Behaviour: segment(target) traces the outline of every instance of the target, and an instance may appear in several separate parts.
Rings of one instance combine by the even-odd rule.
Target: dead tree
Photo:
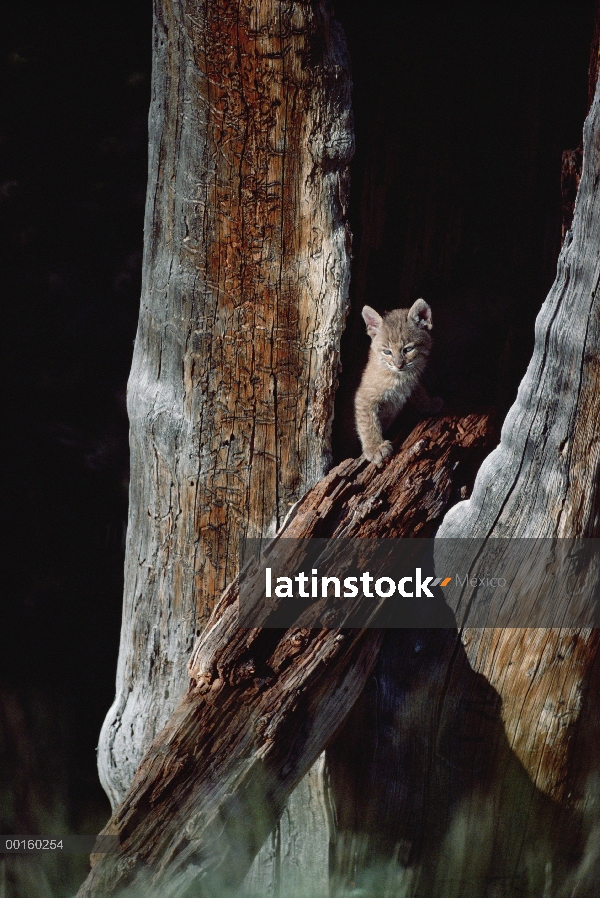
[[[370,673],[398,653],[376,630],[340,636],[334,631],[236,634],[227,612],[235,597],[235,582],[227,588],[193,654],[190,689],[160,733],[185,687],[184,659],[217,594],[237,570],[237,536],[274,533],[295,501],[324,472],[348,273],[345,220],[345,181],[351,146],[348,67],[340,34],[324,4],[232,8],[217,2],[157,7],[151,153],[144,293],[130,393],[133,465],[126,597],[117,698],[103,731],[100,770],[115,808],[132,785],[107,830],[119,833],[125,853],[118,862],[99,858],[81,895],[109,895],[128,883],[175,896],[200,886],[207,895],[237,887],[295,784],[327,745],[340,827],[336,871],[343,885],[360,867],[394,858],[403,886],[450,894],[501,879],[508,890],[522,881],[539,833],[539,867],[527,884],[550,889],[548,876],[565,877],[586,836],[586,805],[594,802],[588,784],[597,775],[592,685],[598,645],[594,633],[463,632],[463,642],[450,632],[436,650],[431,679],[415,679],[412,710],[423,719],[406,744],[437,748],[441,723],[449,730],[466,708],[465,741],[479,727],[459,781],[418,769],[413,780],[424,788],[418,825],[423,833],[439,808],[446,815],[437,841],[385,825],[376,801],[367,808],[370,825],[356,825],[362,772],[352,768],[351,727],[360,723]],[[444,535],[597,535],[596,456],[598,319],[596,297],[600,200],[597,196],[599,101],[596,96],[587,125],[584,168],[572,231],[565,242],[556,283],[538,319],[535,356],[504,428],[502,445],[481,471],[471,504],[458,506],[442,526]],[[339,534],[353,513],[358,535],[432,534],[445,510],[458,499],[489,441],[480,418],[421,431],[385,472],[366,474],[360,463],[346,463],[318,484],[298,506],[286,532]],[[524,830],[497,836],[499,821],[509,819],[525,795],[531,809]],[[461,833],[480,838],[480,850],[454,859],[450,886],[442,878]],[[556,871],[546,865],[565,833],[570,841]],[[415,493],[391,480],[409,472]],[[508,866],[497,865],[494,848],[507,848]],[[425,519],[413,518],[416,497],[425,505]],[[447,813],[458,794],[463,813]],[[428,800],[441,783],[442,805]],[[415,810],[401,795],[394,808]],[[439,676],[448,686],[440,703]],[[505,658],[515,670],[503,678]],[[436,707],[428,722],[422,710]]]
[[[595,894],[600,873],[597,806],[600,763],[598,732],[600,641],[598,630],[586,628],[466,628],[459,633],[386,634],[375,670],[377,688],[368,686],[327,755],[338,825],[334,873],[343,887],[395,862],[390,878],[404,894],[483,894],[492,886],[501,894]],[[503,426],[500,446],[483,463],[470,500],[457,504],[445,517],[438,538],[587,538],[600,536],[598,484],[600,457],[598,452],[600,317],[597,290],[600,274],[597,250],[600,221],[599,171],[600,95],[597,89],[585,127],[582,176],[571,230],[566,235],[553,287],[537,319],[535,351],[516,400]],[[414,661],[415,639],[419,647],[419,664]],[[376,723],[387,720],[385,732]]]
[[[567,235],[559,260],[556,281],[537,319],[535,351],[516,400],[503,426],[501,444],[482,466],[471,500],[452,509],[440,530],[440,536],[531,537],[599,537],[600,529],[598,426],[600,411],[600,305],[598,297],[600,266],[596,249],[600,232],[600,201],[599,176],[600,92],[597,88],[584,131],[583,168],[571,231]],[[562,807],[582,814],[585,835],[591,832],[590,811],[597,799],[594,785],[600,769],[597,735],[598,691],[596,682],[600,643],[597,630],[501,631],[467,631],[463,635],[468,662],[497,690],[502,702],[502,719],[509,744],[535,785]],[[597,849],[586,860],[586,872],[576,894],[586,894],[595,887],[600,869]],[[510,659],[510,672],[503,666]]]
[[[187,686],[186,661],[218,595],[238,571],[238,544],[243,537],[273,535],[294,503],[325,473],[330,462],[330,431],[349,276],[349,235],[346,222],[348,168],[353,150],[349,67],[343,35],[326,2],[285,5],[273,1],[236,5],[220,0],[181,0],[168,4],[155,0],[148,192],[141,308],[128,394],[131,454],[131,481],[122,632],[115,701],[106,719],[99,743],[100,778],[114,808],[122,801],[145,750],[172,713]]]
[[[126,886],[138,886],[147,896],[154,886],[164,896],[185,894],[186,889],[200,888],[205,895],[222,895],[239,886],[259,848],[277,820],[290,793],[335,734],[358,697],[375,662],[382,639],[382,630],[317,630],[304,628],[239,630],[235,605],[239,589],[237,579],[225,590],[191,656],[189,689],[172,718],[147,751],[129,792],[105,831],[120,835],[122,856],[99,858],[80,896],[109,896]],[[448,507],[468,492],[478,466],[495,441],[495,430],[486,416],[474,415],[464,418],[446,418],[419,426],[385,470],[379,472],[363,459],[346,461],[328,474],[298,504],[278,537],[431,537]]]
[[[560,888],[578,895],[595,894],[600,867],[597,847],[598,712],[599,636],[594,629],[467,629],[459,641],[450,633],[419,634],[419,665],[415,669],[410,635],[386,634],[375,672],[378,689],[367,688],[328,753],[338,825],[335,872],[342,884],[396,857],[401,884],[439,895],[482,893],[495,880],[502,895],[519,890],[552,894]],[[482,465],[471,499],[454,507],[445,518],[438,537],[598,537],[598,429],[600,322],[597,288],[600,272],[597,253],[600,206],[598,190],[600,105],[597,91],[585,126],[583,167],[573,222],[569,217],[556,280],[537,320],[535,351],[517,398],[503,426],[501,444]],[[375,723],[383,718],[394,721],[386,737]],[[597,38],[592,56],[594,85],[597,79]],[[460,851],[459,843],[477,847]],[[446,684],[442,700],[438,683]]]
[[[161,894],[180,894],[203,875],[205,893],[237,885],[295,783],[335,734],[377,661],[382,634],[369,630],[338,641],[336,631],[291,632],[272,640],[261,631],[235,637],[226,614],[235,594],[235,584],[224,594],[213,621],[193,655],[190,692],[144,759],[129,794],[108,828],[122,837],[126,857],[116,869],[108,858],[97,862],[81,895],[111,894],[118,884],[160,882]],[[595,631],[466,631],[445,655],[445,687],[436,726],[455,727],[458,711],[471,713],[462,723],[469,752],[458,793],[452,794],[453,776],[445,777],[447,800],[462,799],[461,814],[446,821],[434,861],[422,880],[448,895],[459,881],[463,890],[497,879],[508,895],[518,886],[552,888],[552,882],[569,882],[569,865],[578,859],[588,834],[591,846],[581,865],[577,893],[591,892],[595,879],[594,818],[587,817],[599,768],[595,711],[599,693],[592,679],[599,655]],[[457,505],[442,524],[441,535],[596,536],[598,528],[598,349],[600,338],[597,292],[600,270],[596,250],[600,225],[599,169],[600,98],[597,94],[586,124],[583,172],[572,231],[563,245],[556,282],[537,320],[535,353],[514,406],[504,425],[501,444],[481,467],[471,500]],[[350,461],[330,475],[301,503],[289,524],[292,534],[307,514],[313,522],[322,520],[311,508],[312,496],[324,496],[325,516],[339,521],[338,498],[349,488],[337,480],[345,470],[361,473]],[[374,511],[364,495],[346,503],[368,526],[366,532],[382,534],[388,502]],[[481,837],[477,852],[455,851],[450,881],[442,879],[451,851],[467,835]],[[433,497],[451,496],[446,462],[433,478]],[[276,684],[253,674],[265,663],[277,673]],[[434,456],[445,446],[441,432],[429,447]],[[405,512],[401,486],[391,515]],[[410,446],[394,462],[412,467]],[[398,478],[398,467],[391,466],[381,476]],[[563,842],[554,869],[547,863]],[[508,849],[500,866],[495,847]],[[413,444],[412,463],[421,459]],[[410,869],[410,855],[401,870]]]

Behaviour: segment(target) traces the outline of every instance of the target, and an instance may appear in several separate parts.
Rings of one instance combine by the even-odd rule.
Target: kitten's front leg
[[[363,452],[367,460],[379,467],[391,455],[393,450],[392,443],[388,440],[383,440],[382,429],[378,409],[373,407],[368,401],[361,402],[361,398],[357,394],[356,407],[356,425]]]
[[[426,390],[421,384],[417,384],[410,396],[410,401],[421,414],[436,414],[443,408],[443,401],[440,397],[430,398]]]
[[[391,441],[387,440],[383,440],[370,458],[365,452],[367,459],[373,463],[377,467],[381,467],[386,459],[393,454],[393,446]]]

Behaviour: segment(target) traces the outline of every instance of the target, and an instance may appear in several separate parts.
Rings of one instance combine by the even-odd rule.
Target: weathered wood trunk
[[[600,399],[600,301],[597,294],[600,277],[600,92],[598,88],[584,130],[583,169],[571,232],[567,234],[558,265],[557,279],[537,319],[535,351],[516,401],[503,426],[501,444],[481,468],[471,500],[452,509],[440,530],[440,536],[541,537],[600,537],[600,460],[599,443]],[[600,641],[597,630],[505,631],[465,631],[463,637],[468,661],[498,692],[502,700],[501,715],[509,744],[534,783],[561,806],[584,814],[597,803],[597,780],[600,773],[600,752],[588,736],[598,713],[597,688],[592,689],[597,670]],[[600,874],[598,852],[593,871],[588,867],[588,874]],[[589,879],[587,886],[597,888],[598,880]],[[504,664],[511,659],[510,676]],[[583,883],[576,894],[586,894]],[[585,742],[588,752],[580,752]]]
[[[440,529],[439,536],[544,537],[596,537],[600,535],[598,423],[600,419],[600,306],[596,290],[600,281],[600,263],[597,250],[600,238],[600,174],[600,95],[597,91],[584,131],[584,164],[573,224],[560,256],[556,281],[537,319],[535,351],[515,403],[503,426],[501,444],[489,457],[478,474],[472,498],[451,510]],[[557,683],[577,674],[577,653],[562,660],[555,674]],[[527,693],[535,722],[536,681],[528,678]],[[546,787],[549,793],[562,797],[565,784],[551,777]],[[580,633],[577,641],[583,645],[596,646],[592,633]],[[520,644],[529,637],[525,634],[508,632],[502,637]],[[538,775],[538,758],[526,764]],[[582,660],[589,663],[589,653],[583,648]],[[520,721],[516,718],[507,726],[514,730]],[[557,656],[561,635],[556,633]],[[556,777],[563,766],[556,764]],[[476,658],[474,646],[469,652]]]
[[[338,827],[334,872],[340,890],[372,882],[374,877],[407,895],[590,895],[597,894],[600,877],[599,815],[600,743],[598,738],[600,635],[595,629],[466,629],[457,632],[386,633],[372,678],[327,755]],[[600,258],[600,94],[598,90],[585,126],[582,174],[571,232],[567,233],[554,285],[537,319],[534,355],[502,431],[501,445],[484,461],[470,499],[451,508],[438,532],[438,538],[600,537],[599,475],[600,367]]]
[[[346,205],[349,163],[353,149],[349,66],[343,37],[327,2],[231,4],[224,0],[156,2],[148,190],[142,301],[128,396],[131,431],[131,483],[123,616],[116,696],[101,733],[99,753],[100,778],[114,808],[121,802],[145,750],[175,708],[187,685],[186,662],[217,596],[238,571],[238,542],[245,536],[272,536],[296,500],[326,472],[330,459],[330,434],[341,334],[347,309],[349,257]]]
[[[145,895],[173,896],[186,894],[223,895],[239,886],[259,848],[279,816],[291,791],[334,735],[361,692],[377,657],[382,630],[240,630],[237,625],[238,580],[226,588],[190,660],[190,688],[173,716],[147,752],[128,794],[106,829],[121,836],[122,859],[99,858],[80,896],[110,896],[126,885],[139,886]],[[387,468],[380,472],[362,459],[343,462],[301,499],[279,537],[307,538],[317,536],[374,537],[431,536],[448,506],[469,490],[479,464],[494,443],[494,431],[485,415],[443,419],[419,426]]]

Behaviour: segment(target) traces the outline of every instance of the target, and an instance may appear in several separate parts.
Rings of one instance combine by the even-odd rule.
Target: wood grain
[[[596,537],[600,535],[600,423],[600,255],[600,94],[598,87],[584,128],[583,167],[571,230],[567,232],[553,286],[536,320],[534,353],[515,402],[503,424],[500,445],[488,456],[477,476],[471,498],[452,507],[437,534],[441,537]],[[474,675],[482,678],[498,697],[497,714],[507,749],[526,775],[522,794],[517,791],[503,813],[494,812],[486,845],[497,845],[502,829],[511,826],[521,830],[522,846],[520,861],[501,868],[508,895],[529,877],[526,858],[529,851],[537,853],[539,870],[527,883],[532,890],[563,889],[559,894],[596,895],[600,864],[597,809],[600,762],[596,724],[600,707],[597,682],[600,647],[599,631],[591,629],[465,629],[460,632],[461,644],[450,656],[444,678],[447,683],[457,676],[454,665],[464,657]],[[462,816],[460,828],[466,841],[481,831],[481,806],[478,800]],[[469,864],[465,858],[437,894],[453,894],[451,880],[459,890],[471,888]],[[469,748],[473,772],[489,761],[492,742],[485,739]],[[489,780],[486,794],[499,802],[512,780],[496,770]],[[501,852],[498,846],[476,874],[481,887],[498,872],[496,860]],[[444,692],[450,713],[472,693],[468,681],[455,694]],[[475,773],[470,787],[465,787],[467,795],[479,795]],[[542,824],[534,808],[542,803],[548,809]],[[527,795],[527,813],[523,815],[522,796]]]
[[[128,794],[104,831],[120,835],[123,852],[118,862],[108,856],[98,859],[79,897],[114,895],[119,888],[130,884],[169,898],[196,887],[202,895],[222,895],[240,885],[257,851],[281,813],[292,790],[338,730],[362,690],[377,658],[382,630],[238,630],[235,609],[238,586],[236,579],[224,592],[194,650],[189,665],[190,687],[177,710],[147,751]],[[479,464],[496,440],[489,416],[473,415],[462,418],[449,416],[420,424],[386,468],[378,470],[363,459],[346,461],[323,478],[297,505],[278,537],[347,536],[431,536],[449,504],[469,490]]]
[[[556,280],[537,319],[535,350],[515,403],[503,425],[500,446],[488,457],[477,477],[472,498],[456,506],[447,514],[438,535],[444,537],[596,537],[600,535],[600,453],[598,433],[600,414],[600,262],[597,249],[600,239],[600,96],[597,92],[584,129],[584,163],[572,227],[560,255]],[[550,795],[562,801],[574,793],[565,774],[573,726],[578,719],[599,644],[596,631],[564,632],[556,629],[543,636],[543,651],[537,634],[511,629],[500,635],[493,630],[463,634],[475,669],[484,674],[504,699],[505,723],[509,740],[534,779]],[[561,717],[561,734],[556,738],[543,709],[564,707],[564,690],[573,697]],[[549,659],[549,664],[538,664],[533,679],[530,673],[532,652]],[[503,659],[512,658],[513,669],[507,680]],[[576,648],[565,652],[565,642]],[[535,742],[539,751],[530,751]]]
[[[128,393],[130,425],[131,473],[123,616],[115,700],[102,729],[98,757],[102,785],[116,808],[129,786],[143,753],[176,706],[187,685],[186,661],[219,593],[237,573],[239,540],[248,535],[273,535],[297,499],[324,474],[330,463],[331,422],[350,272],[349,235],[346,218],[349,164],[353,151],[349,64],[344,38],[327,2],[234,4],[221,0],[155,0],[148,188],[141,307]]]

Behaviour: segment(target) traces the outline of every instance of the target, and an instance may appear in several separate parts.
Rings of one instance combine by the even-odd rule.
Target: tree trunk
[[[597,295],[600,271],[597,248],[600,237],[600,153],[597,142],[600,131],[600,95],[597,91],[584,131],[584,164],[573,224],[560,256],[556,281],[537,319],[535,351],[515,404],[503,425],[501,444],[478,473],[472,499],[451,509],[438,533],[440,537],[471,536],[500,537],[600,537],[598,422],[600,409],[600,305]],[[596,641],[592,633],[581,633],[582,658],[585,668],[593,656]],[[576,653],[564,661],[557,683],[574,676],[579,663]],[[548,793],[562,797],[565,784],[551,776],[546,786]],[[535,683],[528,680],[527,693],[533,708],[540,700]],[[509,631],[501,637],[521,645],[528,635]],[[537,756],[526,762],[533,777],[540,775]],[[474,660],[481,649],[479,637],[468,635],[477,644],[469,650]],[[517,716],[508,725],[512,731],[519,725]],[[557,648],[563,636],[556,632]],[[497,678],[488,670],[492,683]],[[563,765],[556,764],[556,776]]]
[[[338,831],[333,872],[340,891],[380,879],[403,894],[436,896],[597,895],[600,864],[598,803],[600,775],[599,690],[600,633],[593,629],[466,628],[458,632],[386,633],[372,678],[327,755]],[[583,168],[572,228],[566,235],[555,283],[537,319],[535,351],[517,398],[503,426],[500,446],[488,456],[477,476],[471,499],[451,508],[437,534],[438,538],[600,537],[598,422],[600,418],[600,305],[598,300],[600,223],[600,94],[598,90],[585,126]]]
[[[243,536],[273,536],[293,503],[326,472],[330,459],[330,435],[341,335],[347,308],[349,258],[346,207],[348,167],[353,150],[349,68],[344,39],[327,2],[230,4],[224,0],[155,2],[148,195],[141,309],[128,395],[131,430],[131,483],[123,616],[116,696],[101,733],[99,753],[100,778],[114,809],[122,800],[145,750],[175,708],[187,685],[186,661],[218,595],[238,570],[238,545]]]
[[[600,263],[597,250],[600,239],[600,92],[598,88],[584,130],[583,169],[571,232],[567,234],[559,260],[557,278],[536,322],[536,342],[533,356],[516,401],[502,429],[501,445],[486,461],[478,475],[472,499],[450,511],[440,530],[440,536],[538,537],[600,537],[600,453],[598,449],[600,410]],[[600,751],[591,738],[598,712],[598,691],[593,682],[599,660],[600,639],[597,630],[503,631],[466,629],[463,638],[469,663],[497,690],[502,700],[502,717],[508,741],[533,782],[559,804],[586,816],[597,801],[597,786],[592,787],[600,774]],[[593,858],[586,857],[588,881],[579,885],[577,894],[587,894],[600,870],[597,844]],[[503,659],[513,660],[507,677]]]
[[[101,736],[100,766],[104,785],[116,807],[132,780],[140,757],[175,706],[185,687],[184,659],[220,588],[236,573],[239,536],[273,534],[297,498],[326,470],[333,395],[348,276],[344,189],[351,150],[348,68],[341,37],[325,3],[231,8],[216,0],[206,5],[179,2],[157,11],[144,292],[130,391],[132,481],[125,605],[116,699]],[[254,631],[245,641],[235,629],[230,611],[236,583],[227,588],[192,658],[190,690],[152,744],[109,830],[121,834],[125,855],[116,867],[109,858],[99,859],[81,895],[111,895],[122,885],[158,886],[160,895],[219,894],[237,886],[296,784],[327,744],[337,822],[336,866],[341,888],[352,887],[357,871],[384,868],[384,889],[440,896],[547,894],[559,887],[591,891],[597,858],[592,851],[583,857],[577,882],[568,879],[587,835],[593,848],[593,783],[600,775],[594,719],[600,697],[593,681],[598,641],[593,631],[461,631],[420,635],[318,631]],[[597,95],[587,125],[583,172],[572,230],[565,241],[556,282],[537,322],[535,354],[503,431],[502,444],[481,471],[473,499],[445,519],[443,536],[598,536],[597,472],[598,240],[599,101]],[[464,435],[456,422],[417,436],[383,473],[346,462],[310,492],[286,527],[286,534],[427,535],[463,486],[463,449],[469,466],[483,447],[482,422],[470,418]],[[376,712],[382,707],[396,718],[386,749]],[[244,679],[248,658],[275,671],[275,677]],[[411,489],[403,496],[400,474],[411,471]],[[388,692],[374,697],[372,673]]]
[[[108,855],[98,860],[79,896],[109,896],[125,885],[137,885],[148,895],[154,887],[161,896],[182,895],[196,887],[202,895],[223,895],[239,886],[259,848],[280,815],[289,794],[338,729],[361,692],[378,655],[382,630],[290,629],[239,630],[237,623],[238,580],[226,588],[190,660],[190,688],[173,716],[145,755],[128,795],[106,829],[120,835],[123,852],[117,862]],[[496,440],[488,417],[473,415],[466,418],[444,418],[420,425],[385,470],[379,471],[362,459],[345,461],[320,482],[300,501],[278,537],[307,538],[317,536],[371,537],[432,536],[447,507],[468,492],[480,462]]]

